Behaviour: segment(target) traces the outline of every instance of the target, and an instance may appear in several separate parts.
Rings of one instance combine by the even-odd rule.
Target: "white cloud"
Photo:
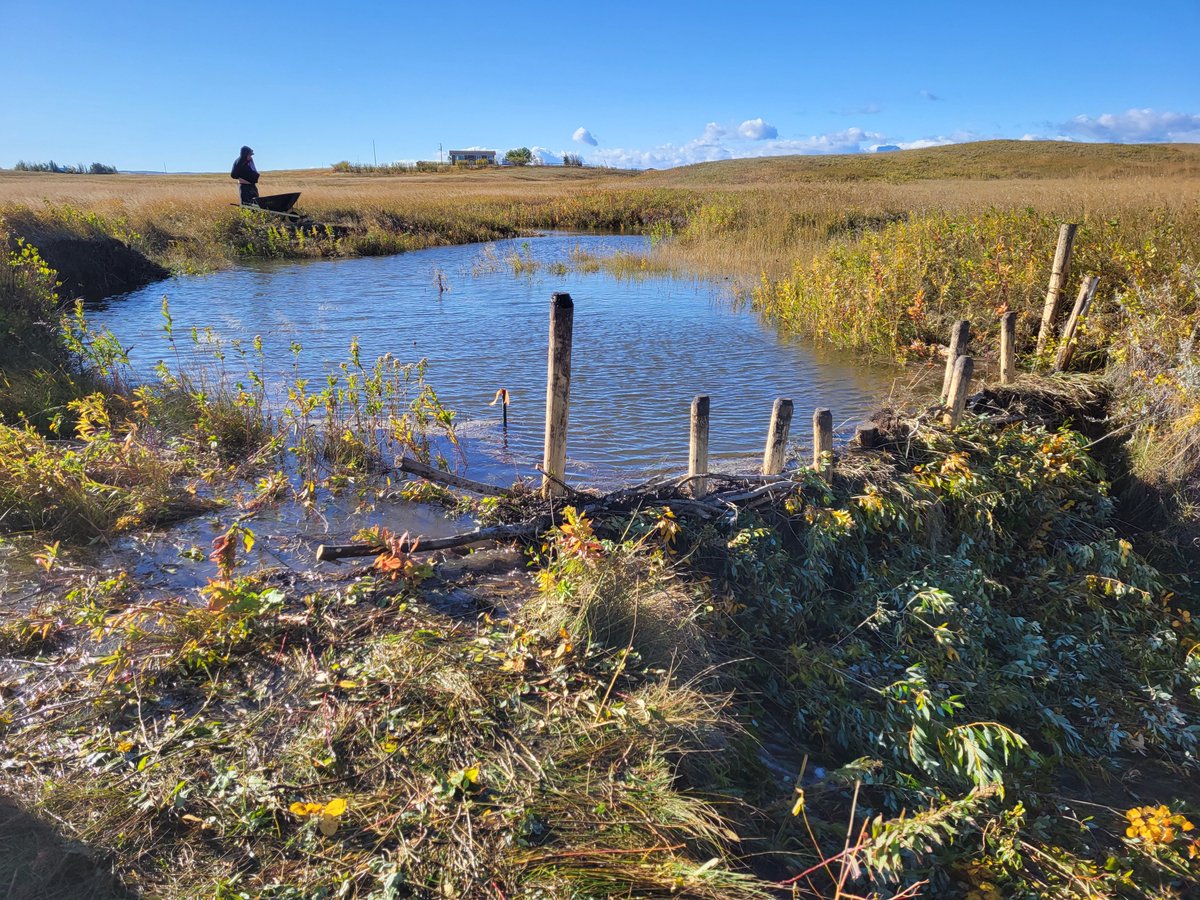
[[[1097,117],[1080,115],[1056,127],[1071,135],[1090,140],[1124,143],[1147,142],[1191,142],[1200,141],[1200,115],[1169,112],[1159,112],[1149,108],[1129,110],[1118,114],[1103,114]]]
[[[553,152],[546,148],[538,146],[534,146],[530,148],[532,155],[534,164],[547,165],[560,165],[564,154],[561,152]]]
[[[583,127],[579,127],[572,135],[572,140],[576,142],[589,145],[594,147],[598,145],[598,140],[591,134],[589,130]]]
[[[769,124],[761,117],[756,117],[742,122],[738,129],[738,134],[747,139],[757,141],[773,139],[778,138],[778,131],[775,126]]]
[[[764,145],[764,153],[752,153],[748,155],[822,154],[855,153],[864,151],[875,145],[888,142],[885,136],[881,133],[865,130],[858,127],[852,127],[841,131],[795,139],[771,141]]]
[[[613,148],[601,150],[588,156],[589,163],[624,168],[667,168],[701,162],[733,158],[734,154],[728,148],[710,143],[695,140],[682,145],[665,144],[646,150]]]
[[[978,136],[970,134],[961,134],[953,136],[938,136],[918,139],[911,141],[899,141],[893,142],[902,149],[921,149],[977,140]]]
[[[835,154],[877,152],[890,149],[916,149],[979,139],[978,135],[968,132],[927,137],[906,141],[898,140],[882,133],[855,126],[834,132],[789,139],[775,138],[749,139],[740,127],[733,136],[717,123],[709,123],[699,137],[682,144],[663,144],[649,149],[605,148],[589,154],[588,163],[625,168],[665,168],[726,159],[807,154]],[[777,135],[777,130],[763,122],[764,126]]]
[[[881,113],[883,109],[878,104],[872,102],[856,107],[851,107],[840,110],[840,113],[844,115],[871,115]]]

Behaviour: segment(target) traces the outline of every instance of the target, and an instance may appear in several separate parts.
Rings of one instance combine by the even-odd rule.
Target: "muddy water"
[[[530,471],[541,455],[550,293],[568,290],[576,302],[569,448],[569,476],[588,483],[608,483],[686,467],[689,401],[698,392],[711,395],[711,451],[715,468],[736,468],[762,453],[772,401],[781,396],[794,399],[797,420],[792,437],[805,438],[812,408],[828,406],[844,431],[863,419],[890,387],[891,372],[777,333],[729,301],[727,285],[657,277],[619,279],[608,274],[561,271],[575,249],[598,255],[643,249],[645,239],[632,237],[551,235],[531,239],[433,249],[391,257],[249,266],[206,276],[178,277],[107,301],[89,314],[94,323],[110,328],[130,350],[134,366],[149,377],[153,364],[170,354],[162,333],[161,299],[169,298],[177,336],[208,325],[224,339],[263,337],[269,378],[292,378],[292,342],[303,344],[299,373],[318,380],[345,358],[350,339],[358,337],[365,361],[389,352],[401,360],[430,359],[428,378],[445,404],[457,411],[467,447],[469,475],[502,481]],[[501,430],[499,408],[487,405],[502,386],[510,391],[509,428]],[[537,264],[533,273],[516,274],[506,259],[514,253]]]

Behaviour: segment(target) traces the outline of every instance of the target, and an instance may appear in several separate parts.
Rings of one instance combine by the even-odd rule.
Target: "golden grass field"
[[[34,896],[297,897],[787,897],[911,896],[1071,898],[1188,896],[1200,877],[1196,781],[1200,648],[1200,385],[1193,348],[1200,329],[1200,147],[990,143],[872,156],[739,160],[643,174],[553,167],[369,177],[313,170],[264,173],[263,193],[302,190],[302,209],[345,230],[288,230],[265,214],[234,210],[235,184],[220,174],[80,176],[0,172],[0,232],[9,256],[0,273],[0,507],[8,571],[33,573],[0,614],[0,736],[0,881]],[[70,298],[60,259],[104,277],[131,257],[187,273],[258,257],[349,256],[500,237],[547,227],[638,231],[651,237],[648,253],[586,264],[738,277],[769,325],[872,355],[924,360],[931,377],[951,321],[971,318],[974,355],[994,354],[999,314],[1017,311],[1020,378],[1000,390],[977,368],[998,406],[978,407],[953,429],[932,404],[879,416],[891,439],[880,452],[841,454],[828,478],[798,473],[784,500],[727,524],[654,505],[593,517],[571,508],[527,549],[536,577],[505,616],[503,589],[460,618],[444,615],[421,583],[436,570],[439,593],[468,571],[381,529],[358,534],[382,550],[370,569],[296,567],[277,551],[319,536],[326,513],[365,524],[378,503],[442,496],[486,523],[545,511],[528,493],[493,505],[393,484],[386,461],[399,452],[430,460],[455,423],[415,365],[352,358],[325,383],[301,378],[274,412],[255,355],[210,369],[176,355],[150,383],[126,384],[116,340],[58,312]],[[1078,371],[1052,376],[1031,348],[1060,222],[1080,223],[1067,301],[1085,272],[1103,279],[1079,342]],[[162,588],[146,531],[194,515],[197,529],[170,536],[161,570],[188,566],[199,592]]]
[[[500,168],[431,174],[375,175],[336,174],[327,169],[265,172],[260,187],[264,194],[296,190],[303,192],[299,207],[319,220],[353,224],[384,233],[424,234],[426,243],[487,238],[504,228],[560,228],[633,229],[679,237],[658,248],[662,264],[699,274],[780,276],[836,238],[868,230],[902,217],[933,212],[966,213],[1027,208],[1064,219],[1090,217],[1118,218],[1133,213],[1186,208],[1200,202],[1200,145],[1106,145],[1047,142],[996,141],[874,155],[814,156],[732,160],[659,171],[548,167]],[[147,236],[148,251],[170,267],[186,269],[219,266],[237,254],[221,247],[212,227],[235,217],[236,185],[224,174],[83,176],[0,171],[0,214],[25,206],[37,220],[50,203],[127,219],[133,230]],[[375,241],[362,250],[370,252],[421,245]]]

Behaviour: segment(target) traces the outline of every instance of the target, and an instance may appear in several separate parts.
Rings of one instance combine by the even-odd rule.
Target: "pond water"
[[[109,328],[128,348],[137,374],[151,379],[154,363],[169,356],[161,311],[163,296],[169,299],[177,337],[209,326],[222,340],[263,338],[268,381],[280,385],[294,376],[291,344],[300,343],[299,373],[320,381],[346,357],[351,338],[359,339],[364,362],[389,352],[402,361],[430,360],[427,376],[443,403],[457,412],[467,454],[467,473],[482,480],[511,481],[516,474],[531,474],[542,450],[550,293],[567,290],[575,302],[568,478],[595,485],[686,468],[689,408],[694,394],[711,396],[711,456],[714,470],[736,470],[761,457],[773,399],[786,396],[796,403],[792,440],[809,440],[812,409],[829,406],[843,433],[864,419],[888,392],[894,372],[778,333],[730,300],[728,285],[666,277],[619,278],[603,271],[584,273],[570,266],[573,251],[597,256],[646,248],[641,237],[552,234],[529,239],[430,249],[389,257],[250,265],[205,276],[180,276],[104,302],[88,313],[93,324]],[[499,387],[510,391],[509,427],[502,431],[499,407],[488,406]],[[536,264],[517,274],[506,259],[514,253]],[[191,341],[177,340],[185,355]]]

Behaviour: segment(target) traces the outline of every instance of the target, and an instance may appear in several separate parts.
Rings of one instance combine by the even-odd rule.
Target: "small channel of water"
[[[351,338],[360,339],[364,361],[389,352],[402,361],[429,358],[428,378],[444,404],[457,411],[472,476],[503,480],[530,473],[541,457],[549,299],[553,291],[569,291],[576,303],[570,419],[569,476],[586,483],[608,483],[686,467],[689,404],[694,394],[709,393],[712,405],[711,452],[715,468],[733,468],[760,456],[773,399],[788,396],[796,402],[795,440],[807,438],[809,412],[818,405],[833,408],[836,423],[848,429],[865,417],[889,390],[892,371],[776,333],[748,310],[735,308],[722,284],[658,277],[618,278],[606,273],[561,272],[575,249],[596,255],[644,249],[644,237],[551,234],[530,239],[432,249],[382,258],[257,264],[203,276],[178,277],[105,301],[88,314],[93,324],[110,328],[130,351],[136,371],[150,379],[154,363],[168,355],[160,309],[164,295],[169,299],[180,350],[187,353],[189,329],[210,327],[223,339],[263,337],[269,377],[281,383],[293,377],[291,343],[303,344],[299,374],[318,380],[344,359]],[[499,408],[487,405],[502,386],[512,397],[507,435],[501,431]],[[515,252],[539,263],[533,273],[517,274],[502,261]]]

